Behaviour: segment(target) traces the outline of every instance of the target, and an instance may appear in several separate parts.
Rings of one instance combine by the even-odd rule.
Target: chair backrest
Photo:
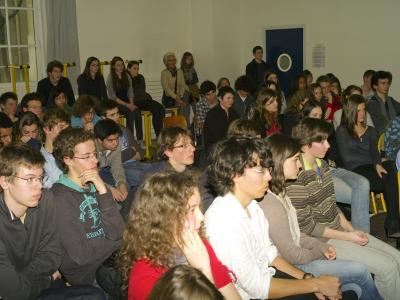
[[[163,122],[164,128],[168,128],[173,126],[177,126],[187,129],[187,124],[186,120],[184,116],[179,115],[177,116],[171,116],[165,117]]]

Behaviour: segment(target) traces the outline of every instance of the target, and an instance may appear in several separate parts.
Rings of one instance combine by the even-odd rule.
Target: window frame
[[[11,48],[24,48],[35,47],[36,61],[37,80],[32,81],[32,75],[30,70],[30,88],[31,92],[36,90],[37,81],[38,81],[42,78],[44,73],[45,49],[43,41],[44,41],[45,27],[43,26],[46,20],[43,18],[45,15],[45,7],[44,0],[32,0],[32,7],[23,7],[7,6],[7,0],[4,1],[4,6],[0,6],[0,9],[5,9],[6,16],[7,44],[0,46],[1,49],[7,49],[8,60],[11,61]],[[31,44],[11,45],[11,38],[9,32],[10,28],[8,16],[10,10],[25,10],[32,11],[33,15],[34,36],[35,44]],[[25,81],[17,81],[16,84],[17,94],[21,95],[25,94]],[[1,93],[8,91],[12,91],[12,82],[0,83],[0,89]],[[6,68],[8,73],[10,71]]]

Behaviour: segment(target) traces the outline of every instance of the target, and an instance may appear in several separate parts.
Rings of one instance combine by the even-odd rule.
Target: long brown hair
[[[266,128],[270,128],[271,125],[275,123],[278,127],[279,126],[277,118],[278,113],[272,114],[265,109],[265,105],[271,98],[276,98],[278,102],[277,92],[267,88],[262,88],[258,93],[256,100],[249,114],[249,119],[250,119],[259,124],[264,124]]]
[[[135,261],[139,259],[146,259],[156,266],[161,266],[169,268],[175,264],[174,254],[179,253],[178,247],[175,241],[176,236],[179,240],[184,226],[184,221],[188,211],[188,201],[198,187],[196,176],[185,172],[185,174],[172,171],[167,171],[156,173],[148,178],[143,185],[137,195],[123,234],[123,244],[119,253],[119,263],[125,288],[127,287],[132,266]],[[203,237],[203,229],[198,233]]]
[[[91,78],[90,73],[90,66],[92,62],[97,61],[99,65],[98,71],[97,71],[95,75],[95,79],[97,79],[102,76],[100,65],[100,63],[99,59],[93,56],[92,56],[87,59],[85,67],[83,73],[87,78]]]
[[[110,72],[112,80],[112,84],[115,91],[118,91],[129,88],[129,76],[126,71],[125,64],[122,58],[118,56],[115,56],[111,61],[110,67]],[[122,62],[124,66],[123,70],[121,74],[121,78],[118,77],[115,70],[115,65],[118,60]]]
[[[283,166],[285,161],[300,152],[301,148],[298,142],[294,139],[284,135],[276,134],[269,137],[266,141],[266,147],[271,151],[272,155],[272,159],[274,166],[273,170],[271,175],[272,177],[270,184],[271,191],[277,194],[285,193],[285,181],[284,170]]]
[[[346,128],[348,133],[353,137],[357,137],[354,127],[357,123],[358,109],[358,105],[362,104],[363,102],[365,105],[365,100],[362,95],[355,94],[351,94],[344,103],[343,108],[343,110],[341,120],[341,124]],[[361,124],[364,128],[366,125],[366,120],[364,120],[365,121]]]

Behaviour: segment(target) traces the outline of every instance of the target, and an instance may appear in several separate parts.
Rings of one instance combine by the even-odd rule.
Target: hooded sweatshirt
[[[67,175],[64,174],[60,176],[59,181],[53,185],[52,189],[56,201],[57,219],[57,227],[61,242],[62,254],[62,258],[60,270],[66,278],[70,284],[93,284],[96,270],[121,244],[124,227],[124,223],[110,192],[100,195],[93,184],[88,184],[88,189],[84,189],[69,179]]]
[[[56,232],[56,219],[54,201],[52,193],[47,190],[43,190],[42,196],[37,207],[27,209],[25,217],[23,220],[14,216],[6,205],[2,194],[0,194],[0,296],[4,299],[22,300],[25,299],[35,299],[45,289],[49,288],[51,283],[51,275],[59,268],[61,257],[59,243]]]

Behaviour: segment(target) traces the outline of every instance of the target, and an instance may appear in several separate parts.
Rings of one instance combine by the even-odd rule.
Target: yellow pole
[[[63,77],[68,77],[68,66],[69,64],[68,63],[64,63],[63,66]]]
[[[26,93],[30,93],[30,87],[29,74],[29,70],[30,66],[26,64],[24,65],[22,65],[24,74],[22,75],[24,75],[25,87]]]
[[[10,74],[12,85],[13,92],[16,93],[16,74],[15,67],[12,63],[11,65],[9,65],[10,70]]]

